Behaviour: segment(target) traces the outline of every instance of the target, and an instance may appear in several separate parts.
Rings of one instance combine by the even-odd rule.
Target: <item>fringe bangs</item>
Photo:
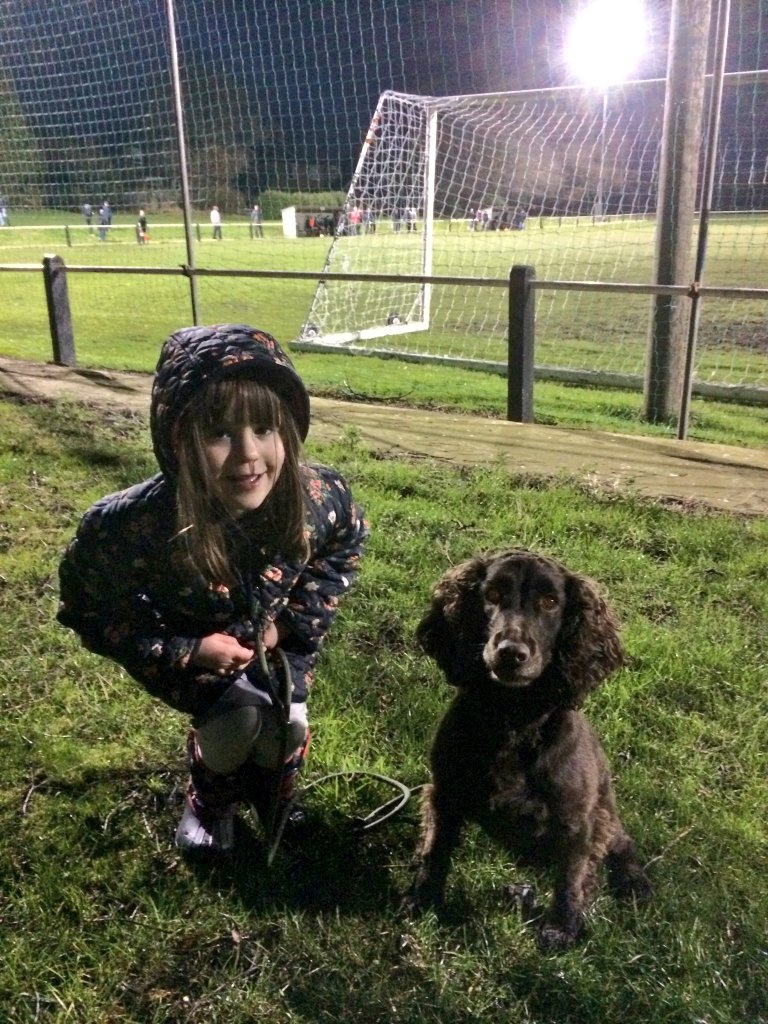
[[[233,519],[217,499],[205,458],[204,443],[210,430],[224,423],[244,423],[278,430],[285,450],[284,464],[273,490],[259,511],[263,535],[250,537],[243,530],[242,539],[266,548],[271,553],[290,557],[306,557],[307,545],[304,529],[306,498],[301,472],[302,445],[294,420],[278,395],[265,385],[246,377],[233,377],[214,382],[204,388],[179,419],[176,432],[176,451],[179,467],[177,486],[177,539],[184,547],[189,563],[210,581],[233,585],[238,580],[229,538],[240,521]]]

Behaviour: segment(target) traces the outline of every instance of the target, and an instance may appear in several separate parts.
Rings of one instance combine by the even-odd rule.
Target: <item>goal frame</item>
[[[376,134],[381,124],[383,110],[387,103],[400,99],[411,102],[420,101],[426,112],[424,136],[422,142],[425,154],[421,193],[418,197],[418,206],[423,211],[421,239],[421,255],[420,280],[407,311],[396,317],[388,317],[387,322],[372,327],[322,334],[316,325],[313,311],[325,301],[327,285],[324,276],[332,272],[338,228],[326,255],[322,272],[317,284],[308,316],[301,330],[298,340],[305,343],[334,346],[340,346],[387,336],[400,336],[429,330],[432,294],[432,284],[426,279],[432,276],[433,260],[434,209],[437,150],[438,107],[434,98],[386,90],[380,96],[363,143],[345,198],[340,224],[346,223],[348,212],[356,201],[356,191],[367,159],[376,143]],[[408,275],[403,281],[413,279],[414,275]]]

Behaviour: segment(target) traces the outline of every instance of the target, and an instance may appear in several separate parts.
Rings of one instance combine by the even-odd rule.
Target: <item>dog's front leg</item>
[[[584,918],[585,892],[592,887],[591,873],[595,870],[589,855],[589,845],[585,836],[571,835],[558,868],[552,902],[539,929],[538,944],[542,950],[553,952],[566,949],[581,939],[584,933]]]
[[[445,886],[452,855],[459,842],[463,821],[462,817],[450,803],[441,797],[434,785],[427,785],[424,791],[421,804],[421,834],[415,857],[415,876],[404,903],[407,910],[418,911],[431,907],[438,909],[442,906]]]

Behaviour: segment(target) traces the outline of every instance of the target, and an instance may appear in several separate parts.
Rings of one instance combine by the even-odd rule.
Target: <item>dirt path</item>
[[[699,502],[730,511],[768,516],[768,453],[754,449],[531,425],[467,416],[313,398],[310,440],[330,441],[341,437],[347,428],[354,427],[367,445],[378,451],[405,454],[467,465],[498,464],[512,471],[546,475],[565,475],[602,486],[634,490],[647,496],[686,503]],[[72,400],[125,407],[143,413],[148,411],[151,375],[75,369],[0,357],[0,391],[37,398]]]

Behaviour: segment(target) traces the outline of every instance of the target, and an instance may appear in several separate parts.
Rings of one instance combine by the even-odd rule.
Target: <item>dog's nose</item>
[[[497,656],[501,662],[518,666],[523,664],[527,661],[531,654],[530,646],[522,642],[507,639],[500,642],[497,648]]]

